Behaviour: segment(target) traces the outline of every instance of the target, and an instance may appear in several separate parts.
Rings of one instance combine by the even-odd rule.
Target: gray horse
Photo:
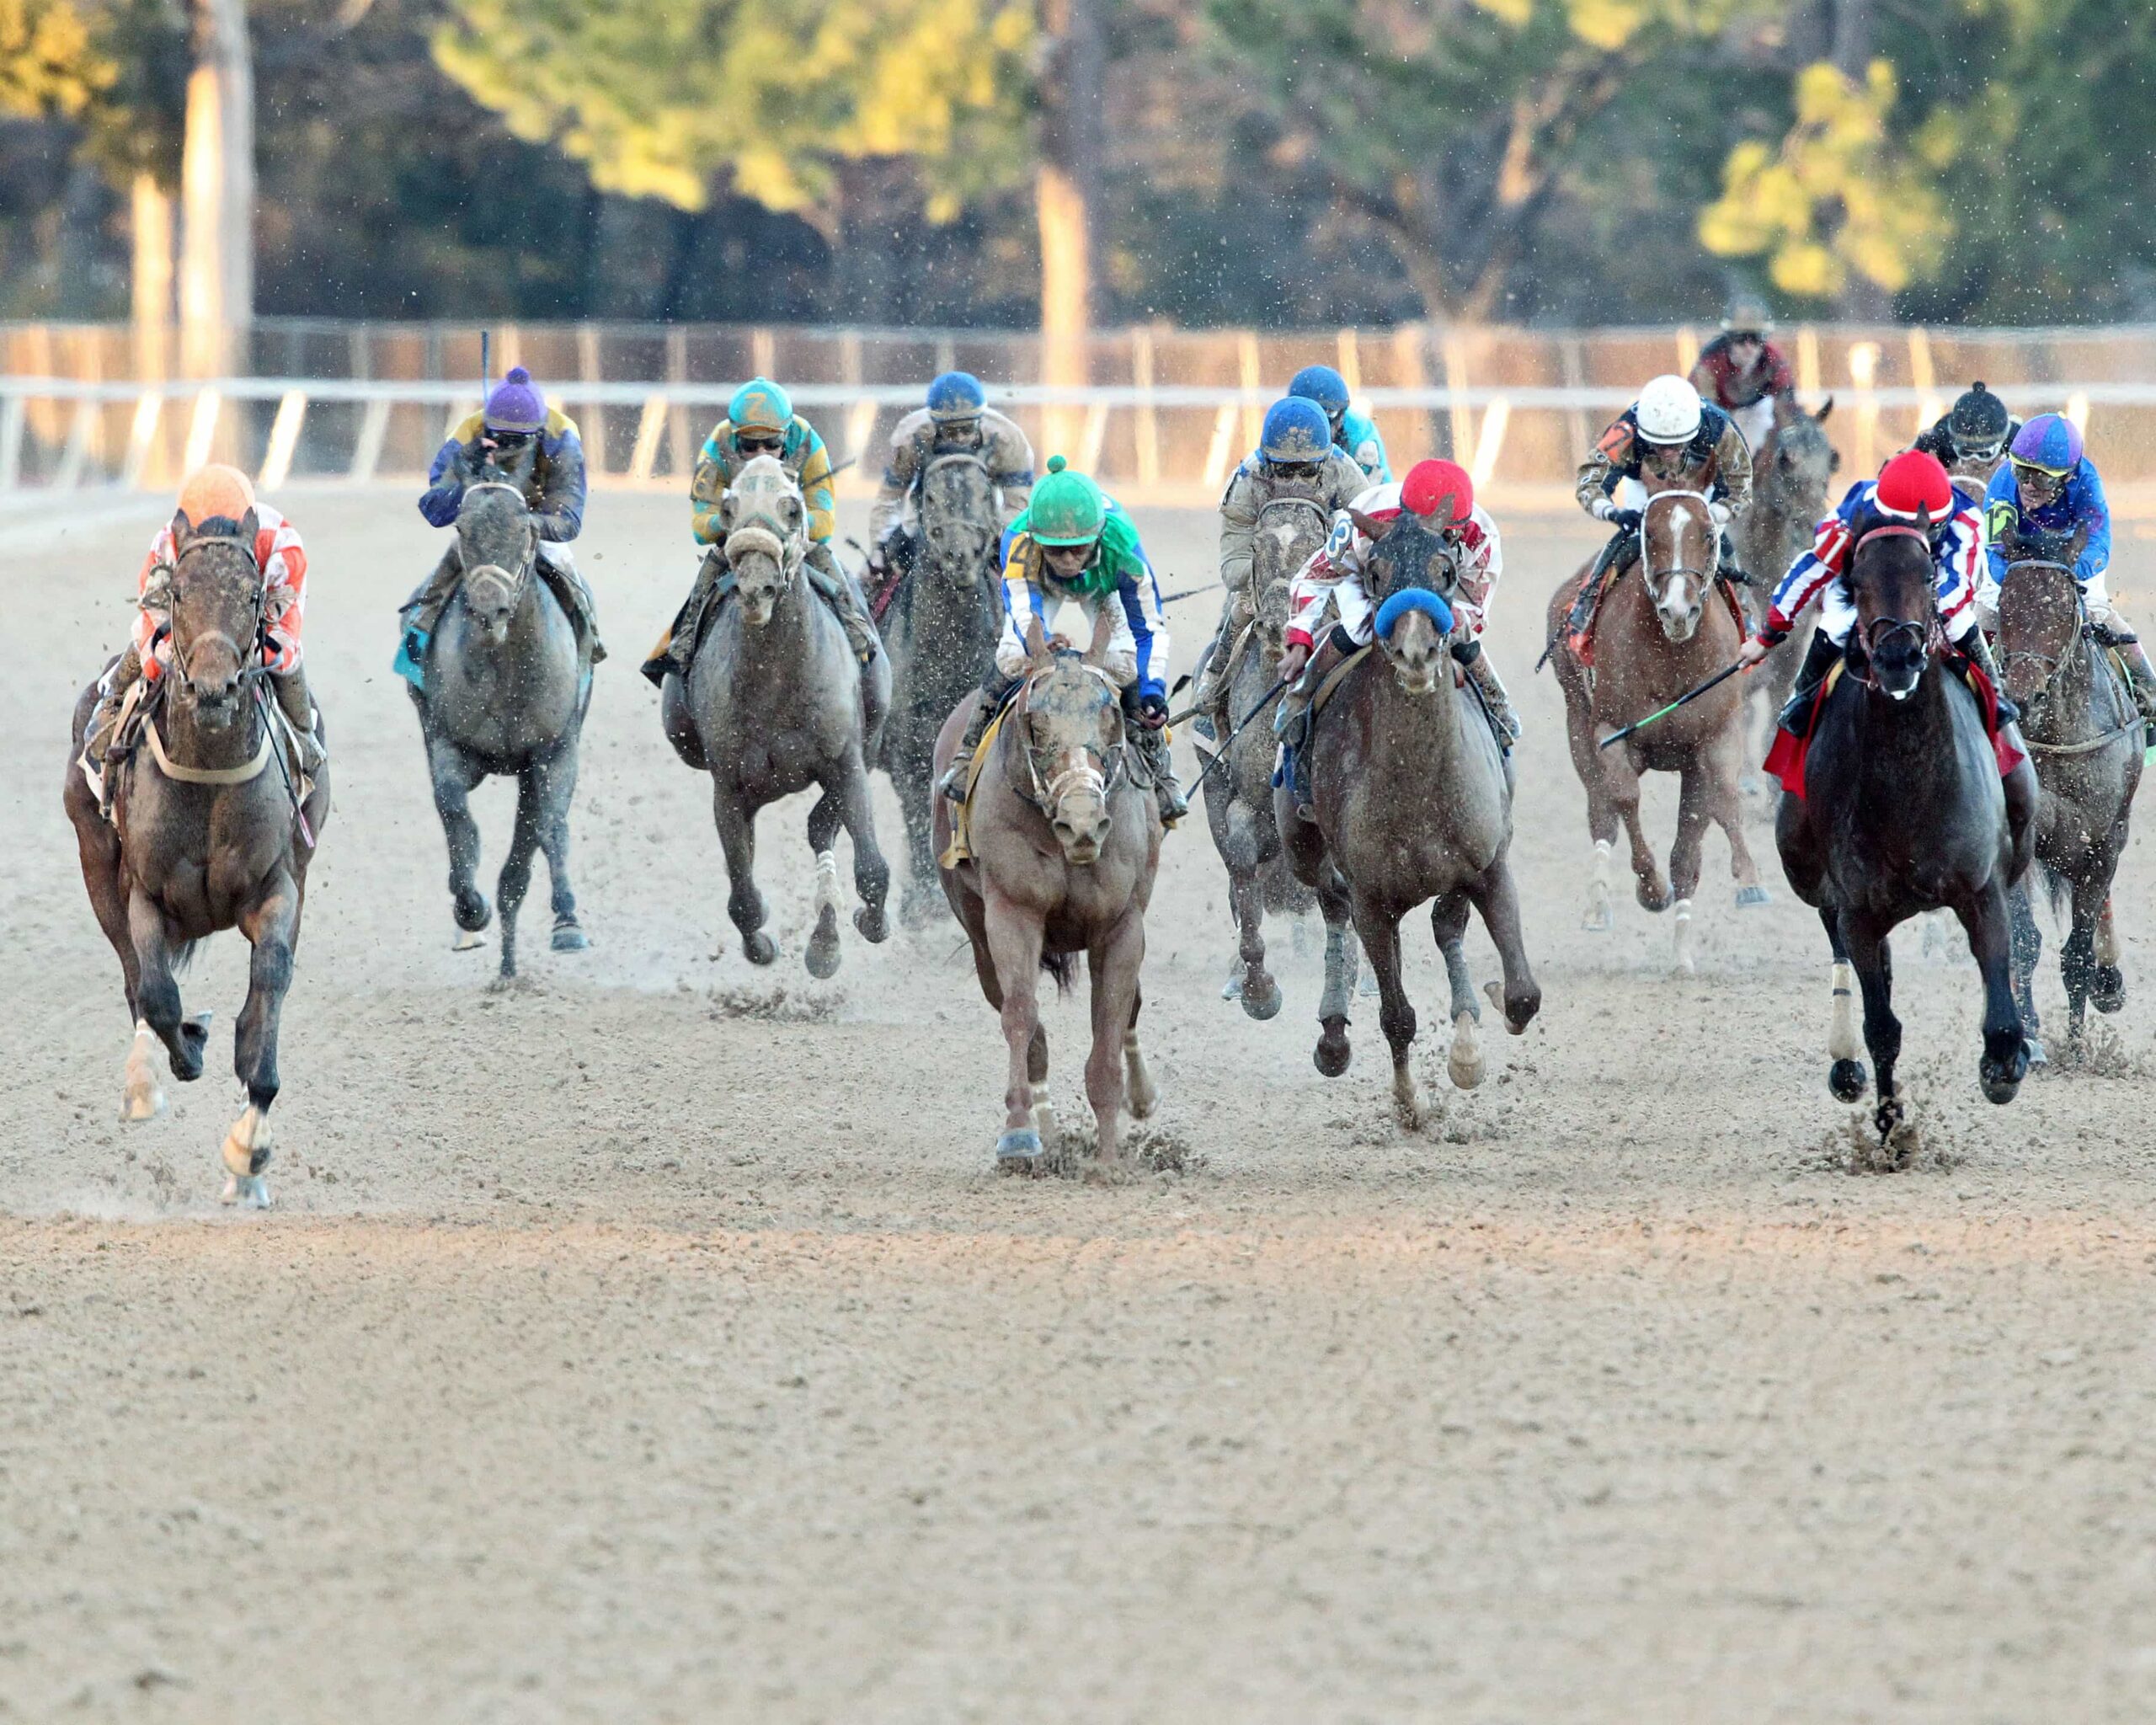
[[[817,921],[804,958],[811,975],[827,979],[839,969],[838,885],[833,843],[842,824],[853,841],[855,884],[863,902],[853,922],[869,942],[886,939],[889,868],[876,841],[866,763],[877,757],[890,697],[890,661],[881,651],[866,667],[857,660],[837,617],[800,574],[808,542],[801,491],[776,458],[760,456],[746,463],[721,499],[724,557],[733,588],[707,622],[686,681],[670,673],[662,688],[662,726],[683,761],[712,775],[715,820],[730,882],[728,909],[751,963],[770,964],[779,949],[763,927],[767,911],[754,880],[755,817],[768,804],[815,784],[822,792],[806,823],[815,866]]]
[[[1206,813],[1214,841],[1229,875],[1231,910],[1238,927],[1240,970],[1229,988],[1252,1018],[1268,1020],[1281,1010],[1281,991],[1266,967],[1262,926],[1266,912],[1299,913],[1309,908],[1311,899],[1286,866],[1273,805],[1272,779],[1277,746],[1267,713],[1255,713],[1278,678],[1293,577],[1324,540],[1329,526],[1324,510],[1308,499],[1281,498],[1267,504],[1259,515],[1252,540],[1254,618],[1234,639],[1221,641],[1217,650],[1231,655],[1225,702],[1231,722],[1243,728],[1224,742],[1227,759],[1213,766],[1203,749]]]
[[[189,1082],[202,1074],[208,1015],[185,1018],[177,976],[199,940],[237,927],[253,947],[248,996],[236,1028],[234,1065],[248,1103],[224,1140],[225,1201],[268,1205],[264,1170],[272,1150],[268,1113],[280,1091],[277,1053],[281,1006],[291,977],[310,860],[330,810],[327,766],[318,770],[302,812],[294,809],[294,761],[259,686],[264,586],[253,553],[257,528],[252,510],[239,523],[208,522],[198,531],[177,517],[170,615],[173,664],[157,681],[163,694],[115,782],[113,820],[75,764],[99,694],[94,683],[77,699],[63,804],[77,836],[80,862],[93,909],[120,959],[136,1034],[126,1064],[123,1119],[146,1121],[165,1106],[154,1071],[152,1039],[164,1045],[173,1076]]]
[[[1747,592],[1747,609],[1753,628],[1762,621],[1773,590],[1799,555],[1812,544],[1819,522],[1827,512],[1832,478],[1841,460],[1822,429],[1833,405],[1831,397],[1815,416],[1795,410],[1764,443],[1755,462],[1755,490],[1751,505],[1735,529],[1741,564],[1755,583]],[[1748,761],[1762,761],[1778,715],[1790,695],[1812,629],[1806,617],[1746,683],[1751,702],[1747,718],[1748,730],[1755,734],[1756,747],[1746,750]]]
[[[551,877],[554,950],[578,951],[590,944],[579,922],[568,870],[568,814],[578,772],[581,727],[590,702],[590,677],[568,617],[538,571],[536,532],[520,489],[504,481],[482,481],[463,494],[451,553],[462,576],[420,654],[424,688],[413,688],[436,808],[446,832],[458,948],[476,947],[493,911],[474,881],[480,836],[467,800],[472,789],[489,775],[515,776],[519,788],[514,830],[496,887],[501,920],[501,980],[516,975],[516,923],[537,852],[544,852]]]
[[[1295,877],[1315,891],[1327,925],[1326,978],[1315,1064],[1329,1077],[1344,1072],[1352,1056],[1347,1030],[1356,967],[1344,936],[1350,916],[1380,985],[1380,1024],[1392,1053],[1394,1104],[1403,1125],[1419,1124],[1423,1111],[1410,1058],[1417,1019],[1402,983],[1399,921],[1409,910],[1433,899],[1432,927],[1448,966],[1454,1034],[1447,1064],[1454,1084],[1470,1088],[1482,1080],[1485,1062],[1475,1033],[1479,1015],[1462,949],[1469,909],[1479,911],[1502,961],[1503,990],[1488,985],[1512,1034],[1522,1033],[1541,1003],[1522,940],[1517,893],[1507,859],[1511,831],[1511,774],[1486,714],[1460,689],[1447,643],[1452,616],[1443,593],[1457,586],[1451,553],[1443,538],[1404,512],[1390,526],[1358,517],[1357,526],[1373,541],[1368,590],[1374,601],[1406,595],[1400,607],[1380,605],[1377,648],[1344,671],[1330,707],[1315,717],[1307,746],[1315,821],[1300,819],[1290,785],[1275,790],[1275,814]]]
[[[900,912],[908,927],[924,927],[942,904],[932,833],[933,757],[937,734],[949,713],[978,688],[991,660],[1002,622],[995,567],[999,539],[995,486],[981,457],[967,451],[934,455],[922,475],[919,499],[920,553],[880,622],[891,668],[891,704],[880,762],[891,777],[906,824],[910,872]]]

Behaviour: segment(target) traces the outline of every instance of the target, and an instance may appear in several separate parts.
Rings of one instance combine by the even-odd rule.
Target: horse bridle
[[[1711,513],[1713,499],[1705,492],[1686,489],[1657,492],[1649,496],[1641,513],[1641,520],[1638,531],[1641,564],[1644,579],[1650,581],[1686,574],[1700,582],[1703,590],[1710,586],[1716,570],[1699,569],[1682,564],[1658,570],[1651,566],[1647,539],[1648,516],[1657,505],[1665,500],[1697,502],[1708,519],[1710,547],[1717,546],[1721,529]]]
[[[1105,801],[1127,771],[1126,750],[1122,747],[1102,750],[1089,742],[1083,746],[1084,761],[1074,762],[1045,779],[1042,774],[1027,721],[1033,693],[1058,668],[1052,665],[1028,676],[1014,700],[1014,715],[1020,722],[1018,740],[1028,780],[1027,800],[1051,820],[1056,805],[1075,782],[1094,790]],[[1081,663],[1081,669],[1100,682],[1119,712],[1120,697],[1113,681],[1099,666]]]
[[[2077,626],[2066,649],[2058,655],[2046,654],[2027,647],[2000,651],[1995,655],[2003,677],[2009,665],[2019,660],[2031,660],[2046,669],[2037,698],[2047,694],[2063,667],[2074,642],[2080,640],[2088,626],[2079,585],[2074,586]],[[2050,558],[2021,558],[2009,564],[2005,578],[2009,580],[2016,569],[2025,568],[2050,569],[2068,575],[2070,583],[2073,573],[2070,566]],[[2003,604],[2004,580],[2000,583]]]
[[[266,668],[262,652],[263,638],[266,630],[266,586],[257,568],[253,585],[254,617],[248,650],[243,652],[237,642],[230,642],[241,662],[240,678],[243,683],[266,674]],[[187,558],[199,550],[221,544],[235,546],[246,554],[244,542],[236,537],[205,536],[194,538],[174,555],[173,567],[175,578]],[[192,681],[177,630],[168,615],[165,628],[175,668],[184,686],[192,686]],[[219,631],[212,631],[212,637],[230,640]]]
[[[481,574],[491,573],[501,577],[509,589],[510,604],[513,611],[519,601],[525,584],[529,579],[537,561],[537,547],[536,539],[519,569],[514,573],[495,563],[484,563],[462,568],[462,579],[468,582]],[[484,490],[503,490],[510,493],[528,510],[529,505],[520,487],[505,480],[481,480],[466,486],[463,496],[467,498],[474,492]]]
[[[979,470],[990,486],[991,510],[1000,489],[981,451],[955,449],[932,454],[919,475],[919,489],[925,498],[927,478],[939,469],[956,465],[969,466]],[[998,537],[993,515],[987,526],[988,556],[983,559],[979,573],[985,579],[985,584],[992,594],[998,577],[995,551]],[[923,522],[921,531],[925,541],[926,525]]]
[[[1904,631],[1915,637],[1920,650],[1929,656],[1935,644],[1943,644],[1945,637],[1935,611],[1922,621],[1879,616],[1863,626],[1867,665],[1861,680],[1876,686],[1869,667],[1881,643]],[[1856,558],[1862,547],[1876,538],[1906,537],[1914,539],[1924,547],[1928,559],[1932,553],[1929,535],[1916,526],[1900,523],[1886,523],[1870,526],[1853,542],[1848,553],[1849,566],[1853,572]]]

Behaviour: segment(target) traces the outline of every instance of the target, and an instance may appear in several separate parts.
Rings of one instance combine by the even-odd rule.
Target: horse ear
[[[1028,620],[1025,633],[1025,647],[1028,660],[1037,664],[1048,659],[1048,649],[1043,628],[1038,617]]]
[[[1086,664],[1096,668],[1103,666],[1114,630],[1115,620],[1113,611],[1106,605],[1096,616],[1091,639],[1084,656]]]
[[[804,519],[804,506],[803,499],[798,496],[788,495],[782,499],[782,512],[789,528],[799,528]]]
[[[1838,450],[1830,450],[1829,473],[1838,471],[1841,465],[1841,457]]]
[[[251,506],[237,523],[240,539],[251,553],[256,542],[259,532],[259,518],[256,510]]]
[[[1933,525],[1931,515],[1928,505],[1920,505],[1914,522],[1918,531],[1928,536]]]
[[[729,488],[723,493],[718,506],[718,512],[721,521],[729,529],[734,525],[737,505],[736,494]]]
[[[1455,521],[1454,499],[1453,492],[1449,491],[1441,494],[1431,513],[1433,520],[1441,524],[1438,530],[1441,531],[1449,527]]]
[[[170,526],[170,530],[174,543],[175,553],[184,550],[193,536],[192,526],[184,512],[176,510]]]
[[[1812,417],[1817,423],[1824,423],[1832,414],[1836,400],[1831,394]]]
[[[1358,534],[1374,542],[1383,537],[1385,525],[1351,506],[1345,510],[1350,517]]]

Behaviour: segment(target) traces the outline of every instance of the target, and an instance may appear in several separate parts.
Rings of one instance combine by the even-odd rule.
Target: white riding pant
[[[1748,406],[1726,410],[1744,436],[1749,451],[1756,457],[1775,423],[1774,398],[1768,396]]]

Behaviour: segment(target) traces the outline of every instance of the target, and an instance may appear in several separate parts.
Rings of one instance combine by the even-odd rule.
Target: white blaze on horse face
[[[1060,751],[1053,761],[1043,788],[1051,812],[1051,825],[1067,861],[1083,865],[1096,861],[1110,825],[1107,809],[1107,780],[1087,749],[1075,747]]]
[[[1398,620],[1386,644],[1397,679],[1403,689],[1412,694],[1427,694],[1435,691],[1444,644],[1433,619],[1425,611],[1413,609]]]

